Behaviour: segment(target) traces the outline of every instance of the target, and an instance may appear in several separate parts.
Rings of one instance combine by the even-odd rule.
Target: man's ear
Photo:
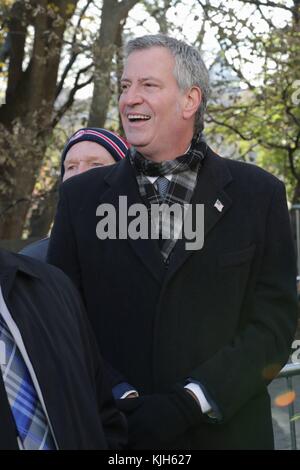
[[[185,101],[183,112],[183,118],[185,119],[189,119],[193,116],[194,116],[196,112],[200,105],[202,99],[202,95],[201,91],[199,87],[194,86],[191,88],[186,92]]]

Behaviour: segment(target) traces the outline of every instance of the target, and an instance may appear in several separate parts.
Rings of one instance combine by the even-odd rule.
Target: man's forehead
[[[127,57],[125,61],[121,80],[130,79],[132,75],[140,81],[150,79],[159,80],[160,76],[173,71],[175,64],[175,59],[168,49],[161,47],[153,47],[148,49],[141,49],[132,51]],[[152,57],[148,57],[150,53]]]
[[[65,161],[71,161],[75,160],[79,158],[90,159],[99,157],[103,156],[103,154],[109,153],[102,145],[92,142],[84,142],[90,144],[90,143],[95,145],[80,146],[78,145],[79,143],[70,148],[66,156]]]

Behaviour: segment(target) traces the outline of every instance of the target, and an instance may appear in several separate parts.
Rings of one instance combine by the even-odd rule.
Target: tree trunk
[[[292,202],[292,204],[300,204],[300,180],[297,180],[296,184],[294,188]]]
[[[28,232],[28,237],[35,238],[43,238],[47,236],[49,232],[54,219],[55,214],[58,200],[58,188],[60,183],[61,182],[57,180],[51,190],[47,194],[40,198],[35,209],[32,212],[30,219],[30,224]]]
[[[124,26],[127,17],[130,10],[139,0],[126,0],[122,1],[114,0],[103,0],[103,5],[100,30],[94,54],[95,69],[94,74],[94,86],[92,102],[89,117],[88,126],[104,127],[110,100],[112,94],[110,85],[111,81],[112,61],[117,50],[118,36],[120,33],[120,25]]]
[[[37,3],[32,0],[26,3],[27,8],[30,4],[30,19],[34,28],[34,38],[32,54],[27,69],[22,72],[22,64],[24,53],[25,40],[15,40],[15,49],[12,48],[9,65],[7,93],[7,101],[0,109],[0,147],[3,152],[0,158],[0,238],[8,239],[21,237],[28,209],[30,205],[31,196],[48,141],[52,134],[51,121],[56,92],[57,80],[63,37],[67,22],[72,13],[71,5],[75,8],[78,0],[43,0]],[[19,31],[14,29],[10,31],[13,36],[24,31],[24,16],[28,19],[29,13],[25,14],[23,10],[18,11],[17,20],[11,21],[11,27],[16,27],[16,22],[19,21]],[[24,3],[17,1],[13,7],[17,4]]]

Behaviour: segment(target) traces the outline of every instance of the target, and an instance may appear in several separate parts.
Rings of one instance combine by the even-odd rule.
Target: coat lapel
[[[229,209],[232,202],[225,190],[225,186],[231,182],[232,177],[227,165],[226,160],[217,156],[209,148],[200,172],[194,194],[191,201],[192,204],[204,204],[204,245],[206,238],[211,230],[226,213]],[[185,245],[188,241],[184,237],[178,240],[171,256],[169,267],[165,278],[165,266],[158,245],[157,240],[141,239],[133,240],[127,236],[128,242],[133,250],[145,266],[150,270],[152,274],[158,282],[168,281],[182,265],[196,250],[186,250]],[[139,191],[138,186],[133,170],[129,161],[125,159],[117,165],[113,166],[109,174],[104,178],[109,188],[99,197],[99,204],[104,203],[110,203],[116,208],[117,218],[117,238],[118,236],[119,198],[122,195],[127,196],[127,208],[133,204],[139,203],[143,204]]]
[[[133,169],[128,159],[124,159],[118,164],[112,166],[112,171],[106,176],[105,180],[108,185],[108,189],[100,195],[99,203],[110,203],[116,208],[117,218],[117,239],[119,226],[118,222],[119,216],[119,196],[127,196],[127,208],[136,203],[144,204],[139,192],[138,186]],[[158,282],[162,282],[165,270],[163,259],[158,246],[157,240],[141,239],[134,240],[128,237],[127,238],[128,242],[133,250],[143,263],[151,272],[154,277]]]
[[[232,203],[231,199],[224,189],[226,185],[232,181],[232,177],[227,165],[226,160],[218,156],[208,149],[208,151],[199,174],[195,191],[191,200],[191,204],[204,204],[204,247],[205,241],[210,232],[213,228],[224,216],[229,209]],[[187,241],[184,237],[178,240],[175,246],[173,253],[171,254],[169,268],[165,280],[167,283],[175,273],[192,254],[196,252],[195,250],[186,250],[185,246]]]

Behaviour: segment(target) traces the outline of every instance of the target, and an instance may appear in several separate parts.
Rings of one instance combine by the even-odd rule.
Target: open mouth
[[[137,122],[148,121],[151,117],[151,116],[143,114],[128,114],[127,117],[130,122]]]

